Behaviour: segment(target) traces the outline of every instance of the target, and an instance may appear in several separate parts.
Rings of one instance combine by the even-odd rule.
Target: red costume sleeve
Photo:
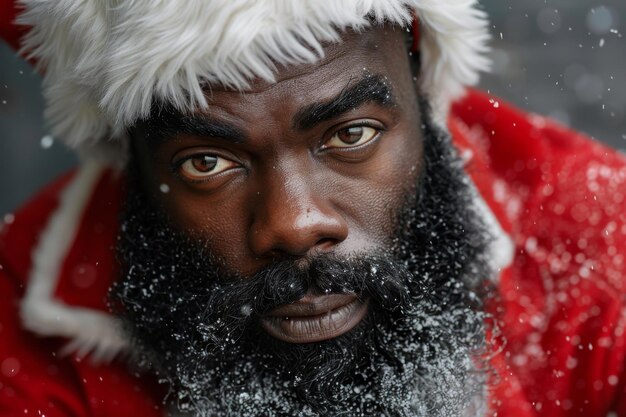
[[[19,286],[4,270],[0,272],[0,354],[0,415],[4,417],[23,416],[76,417],[89,415],[85,397],[80,382],[69,361],[58,358],[56,354],[61,345],[59,340],[39,338],[21,329],[17,308]]]
[[[19,312],[19,302],[23,296],[25,283],[23,278],[30,268],[30,254],[38,238],[39,232],[45,224],[49,214],[57,205],[57,195],[61,187],[66,183],[68,175],[47,187],[35,198],[23,207],[8,224],[4,224],[0,229],[0,417],[23,416],[41,416],[52,417],[89,416],[86,399],[80,378],[68,358],[59,358],[57,353],[64,341],[53,338],[40,338],[22,328]]]
[[[144,378],[130,371],[122,359],[109,364],[95,365],[88,359],[83,360],[76,356],[61,357],[58,352],[69,340],[59,338],[39,337],[23,328],[18,306],[24,294],[28,273],[31,268],[31,254],[50,215],[57,205],[59,194],[72,176],[67,175],[41,191],[37,196],[17,212],[12,220],[0,228],[0,416],[93,417],[161,417],[160,400],[165,393],[149,378]],[[115,227],[105,227],[98,215],[109,213],[110,222],[116,223],[116,208],[111,209],[110,200],[119,200],[117,183],[108,174],[102,181],[103,186],[99,188],[86,220],[91,225],[78,237],[77,248],[93,247],[90,243],[97,240],[96,251],[102,252],[102,259],[112,257],[110,243],[114,238]],[[83,296],[87,304],[99,304],[106,297],[106,282],[103,289],[96,285],[92,286],[100,295]],[[93,227],[114,232],[110,239],[98,239]],[[87,263],[90,257],[79,259]],[[112,268],[112,259],[106,262]],[[80,295],[73,294],[74,299]]]
[[[88,360],[82,360],[74,356],[62,357],[57,353],[68,340],[56,338],[42,338],[23,330],[18,312],[18,302],[24,289],[3,269],[0,273],[0,417],[20,417],[24,416],[43,417],[158,417],[164,415],[158,400],[163,396],[153,394],[157,389],[154,384],[146,383],[130,372],[121,361],[107,365],[95,366]]]
[[[525,406],[536,417],[626,417],[626,159],[622,154],[540,116],[526,114],[514,109],[497,99],[471,90],[465,99],[454,106],[452,114],[458,118],[451,129],[470,138],[485,162],[475,167],[474,178],[482,177],[481,193],[497,203],[495,211],[516,246],[513,264],[497,283],[501,301],[497,305],[501,331],[507,342],[503,349],[504,367],[500,375],[514,375],[519,391],[506,386],[495,392],[497,416],[520,416]]]

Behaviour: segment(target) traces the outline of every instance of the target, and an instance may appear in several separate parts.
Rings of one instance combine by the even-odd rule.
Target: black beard
[[[249,278],[227,273],[208,248],[211,242],[202,242],[177,229],[142,193],[136,173],[129,172],[129,190],[118,246],[124,276],[111,290],[111,308],[122,318],[133,340],[138,361],[168,382],[176,394],[179,408],[202,416],[313,415],[462,416],[471,407],[479,407],[485,386],[485,363],[480,359],[485,350],[485,314],[481,308],[490,272],[486,262],[487,232],[474,210],[472,191],[448,136],[434,128],[426,115],[423,121],[425,164],[414,194],[399,212],[395,245],[386,253],[367,253],[344,259],[324,254],[312,260],[304,269],[291,259],[273,264]],[[361,300],[370,299],[368,315],[355,329],[334,339],[312,344],[289,344],[273,338],[259,328],[258,317],[272,308],[298,300],[310,289],[320,292],[355,293]]]

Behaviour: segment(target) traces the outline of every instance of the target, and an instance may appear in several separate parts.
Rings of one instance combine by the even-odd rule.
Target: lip
[[[261,326],[270,335],[280,340],[290,343],[312,343],[334,338],[346,333],[356,326],[363,318],[367,311],[368,301],[360,301],[355,294],[338,294],[318,295],[308,294],[294,303],[280,306],[274,309],[260,319]]]

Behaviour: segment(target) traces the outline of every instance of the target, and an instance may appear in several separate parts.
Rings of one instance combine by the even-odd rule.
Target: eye
[[[215,154],[197,154],[184,159],[178,163],[178,172],[186,179],[193,181],[202,181],[238,166],[239,165],[235,162]]]
[[[376,138],[380,130],[369,126],[360,125],[345,128],[338,131],[328,140],[324,146],[324,148],[350,148],[359,146],[367,143]]]

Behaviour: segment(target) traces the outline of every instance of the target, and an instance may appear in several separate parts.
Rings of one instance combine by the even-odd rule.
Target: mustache
[[[246,300],[246,312],[262,315],[281,305],[292,303],[304,297],[306,293],[321,294],[340,294],[355,293],[359,299],[374,298],[378,305],[387,310],[393,310],[397,305],[405,303],[408,295],[406,289],[413,278],[408,270],[400,263],[382,256],[370,254],[343,259],[335,255],[328,254],[317,256],[309,261],[304,269],[297,261],[285,260],[270,265],[248,278],[221,278],[219,283],[222,290],[218,297],[225,296],[224,302],[214,304],[237,304],[235,300]]]
[[[245,278],[215,269],[207,271],[206,276],[198,277],[198,271],[178,271],[176,276],[189,278],[173,280],[166,274],[158,274],[160,279],[169,281],[167,287],[170,294],[176,294],[177,300],[169,304],[175,306],[185,301],[195,305],[198,316],[193,319],[205,324],[200,330],[204,338],[212,339],[219,344],[218,327],[230,335],[243,332],[252,325],[258,317],[266,314],[278,306],[293,303],[309,293],[320,294],[355,294],[362,301],[368,299],[379,308],[392,313],[411,303],[419,302],[424,291],[415,291],[428,287],[428,283],[415,277],[402,263],[382,255],[372,254],[343,258],[330,254],[321,254],[310,260],[305,267],[295,260],[283,260],[269,265],[252,276]],[[132,323],[133,315],[142,315],[142,307],[131,301],[137,300],[137,292],[151,284],[160,286],[136,263],[127,275],[138,285],[113,285],[112,294],[124,307],[124,315]],[[163,304],[163,291],[143,292],[141,296],[146,303],[151,303],[150,297],[154,297],[154,301]],[[209,336],[207,329],[215,330]],[[223,326],[215,326],[218,321]]]

